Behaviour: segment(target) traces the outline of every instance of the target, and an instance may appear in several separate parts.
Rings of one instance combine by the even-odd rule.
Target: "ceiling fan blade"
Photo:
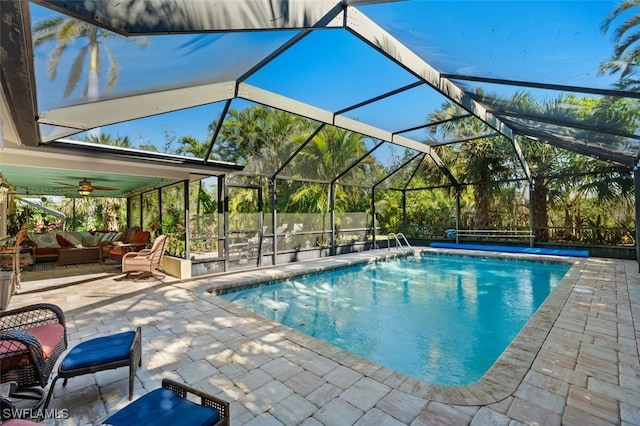
[[[55,183],[57,185],[64,187],[76,188],[77,186],[78,185],[64,184],[66,183],[56,182],[52,182]]]
[[[92,185],[93,190],[117,190],[117,188],[110,187],[104,186],[100,186]]]

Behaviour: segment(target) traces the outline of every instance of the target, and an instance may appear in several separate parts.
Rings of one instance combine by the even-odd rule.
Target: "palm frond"
[[[614,58],[620,58],[624,55],[626,50],[632,45],[636,43],[640,40],[640,30],[628,36],[623,40],[619,41],[616,45],[614,52]],[[640,24],[640,14],[638,17],[638,24]]]
[[[81,31],[80,22],[74,19],[69,19],[62,22],[59,29],[57,36],[60,43],[67,45],[72,43],[77,40],[80,35]]]
[[[68,97],[73,91],[76,87],[78,83],[83,70],[83,66],[88,50],[88,46],[86,46],[81,49],[73,62],[70,72],[69,77],[66,88],[65,87],[64,97]]]
[[[56,80],[57,74],[57,69],[62,55],[67,45],[60,45],[60,44],[55,47],[51,53],[48,65],[48,75],[51,81]]]
[[[105,45],[104,47],[109,63],[107,78],[107,81],[105,89],[107,92],[114,89],[116,84],[119,77],[119,65],[117,60],[110,49]]]
[[[57,40],[59,28],[64,18],[60,17],[55,17],[53,18],[47,18],[34,24],[32,31],[33,42],[35,47],[37,47],[46,42],[50,41]]]
[[[621,15],[627,11],[639,5],[640,3],[638,0],[624,0],[618,7],[605,18],[601,25],[601,31],[606,34],[608,31],[612,22]]]

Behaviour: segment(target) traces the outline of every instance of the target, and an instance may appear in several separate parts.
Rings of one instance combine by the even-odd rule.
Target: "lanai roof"
[[[612,30],[604,33],[602,23],[620,3],[615,1],[506,1],[248,0],[201,0],[91,1],[38,0],[2,2],[1,67],[4,99],[2,111],[6,149],[63,149],[57,140],[94,129],[131,137],[160,146],[164,135],[207,137],[208,126],[230,110],[261,104],[366,135],[379,161],[387,163],[397,149],[427,154],[446,172],[447,168],[432,147],[463,142],[483,136],[504,136],[512,141],[514,161],[520,164],[523,179],[530,174],[515,136],[526,136],[633,169],[640,154],[639,129],[631,131],[609,124],[606,114],[599,118],[576,116],[572,102],[556,102],[561,96],[636,100],[638,92],[620,87],[618,76],[599,71],[613,53]],[[78,42],[65,46],[54,80],[48,73],[55,42],[32,45],[38,34],[32,34],[33,24],[55,16],[71,16],[102,29],[100,91],[86,92],[86,70],[73,90],[67,85],[86,43]],[[451,100],[488,125],[491,131],[451,141],[430,132],[429,115]],[[116,84],[107,91],[106,76],[111,59],[119,64]],[[530,103],[517,102],[514,95],[525,92],[532,98]],[[77,156],[83,147],[91,157],[93,148],[78,146],[72,155]]]

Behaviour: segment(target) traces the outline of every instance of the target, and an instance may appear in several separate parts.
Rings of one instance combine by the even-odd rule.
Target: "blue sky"
[[[601,88],[610,87],[616,78],[597,74],[598,67],[610,54],[612,47],[610,36],[601,34],[600,23],[619,3],[613,1],[408,1],[361,7],[363,12],[442,72]],[[415,81],[415,77],[388,61],[352,35],[341,31],[317,31],[246,82],[332,111]],[[130,42],[109,40],[109,45],[121,67],[116,94],[133,93],[146,87],[164,88],[176,80],[186,85],[202,81],[225,81],[241,74],[243,68],[254,63],[295,33],[288,31],[275,33],[251,33],[198,36],[153,36],[148,49],[142,49]],[[204,141],[208,124],[219,116],[222,107],[220,103],[115,125],[102,127],[101,131],[116,136],[128,136],[134,144],[152,143],[163,149],[166,134],[177,137],[192,136]],[[353,118],[379,123],[384,128],[395,126],[406,127],[423,123],[428,113],[445,101],[440,95],[424,89],[353,113]],[[68,98],[62,98],[66,74],[74,55],[73,50],[64,56],[57,80],[51,83],[46,75],[48,53],[54,44],[35,51],[40,109],[77,103],[83,92],[79,88]],[[52,12],[32,4],[32,19],[36,21]],[[231,107],[243,108],[251,103],[235,100]]]

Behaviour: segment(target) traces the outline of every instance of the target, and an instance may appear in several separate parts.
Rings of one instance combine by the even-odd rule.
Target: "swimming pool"
[[[417,259],[380,261],[296,278],[220,295],[225,299],[317,338],[407,375],[429,383],[447,385],[464,385],[476,381],[486,372],[571,266],[565,263],[554,263],[474,257],[424,254]]]

